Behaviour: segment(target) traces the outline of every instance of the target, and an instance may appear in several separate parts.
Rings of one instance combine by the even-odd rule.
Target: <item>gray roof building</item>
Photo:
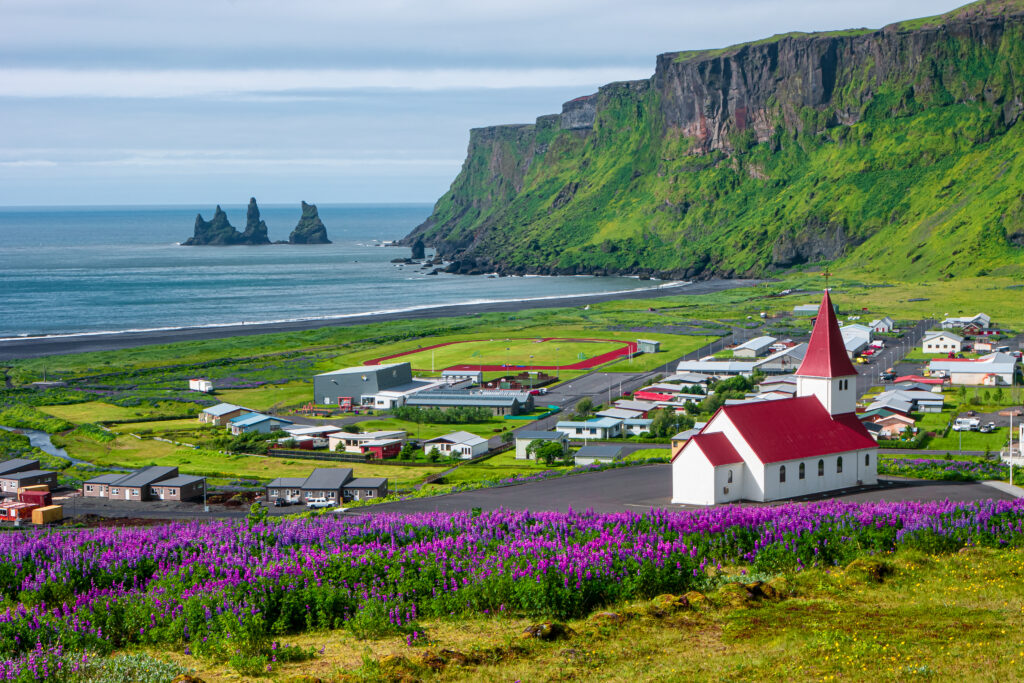
[[[617,459],[621,456],[623,450],[623,446],[609,445],[596,445],[582,447],[576,452],[575,456],[576,462],[585,461],[613,461]]]
[[[39,469],[40,463],[38,459],[17,458],[13,458],[0,462],[0,475],[4,475],[10,473],[22,471],[35,470]]]
[[[556,431],[538,431],[525,430],[515,432],[515,438],[518,440],[561,440],[567,437],[564,433]]]
[[[314,398],[316,403],[326,405],[337,405],[340,399],[347,398],[355,405],[361,404],[364,397],[374,396],[381,391],[388,390],[413,383],[411,364],[406,362],[369,366],[356,366],[319,374],[314,376]]]
[[[354,477],[352,468],[316,468],[312,472],[304,481],[301,488],[307,490],[337,490],[341,488]]]

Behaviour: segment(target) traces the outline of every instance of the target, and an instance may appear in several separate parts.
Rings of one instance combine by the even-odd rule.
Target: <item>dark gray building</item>
[[[314,402],[321,405],[343,406],[346,402],[353,407],[368,403],[372,405],[374,396],[381,391],[402,385],[412,383],[411,363],[403,362],[373,366],[360,366],[336,370],[314,376]]]
[[[39,469],[40,463],[38,459],[15,458],[0,461],[0,475]]]
[[[433,390],[419,393],[406,398],[406,406],[449,408],[454,407],[482,407],[492,411],[493,415],[516,415],[532,412],[534,404],[533,396],[529,392],[464,390]]]
[[[10,472],[0,475],[0,493],[17,495],[18,489],[30,486],[44,484],[49,486],[52,491],[57,485],[57,473],[52,471],[47,471],[35,469]]]
[[[339,505],[344,501],[357,500],[386,496],[388,492],[387,478],[353,478],[353,470],[349,468],[317,468],[306,478],[282,477],[271,481],[266,487],[266,496],[268,503],[280,498],[292,503],[304,503],[312,499],[323,499]]]
[[[85,481],[83,485],[83,497],[107,498],[112,500],[145,501],[154,499],[161,500],[185,500],[198,497],[205,491],[206,481],[204,477],[188,475],[180,475],[177,467],[169,466],[151,466],[126,474],[111,474],[101,475]]]
[[[358,478],[350,481],[344,485],[342,493],[345,501],[354,500],[365,500],[371,498],[377,498],[386,496],[388,492],[387,478]]]

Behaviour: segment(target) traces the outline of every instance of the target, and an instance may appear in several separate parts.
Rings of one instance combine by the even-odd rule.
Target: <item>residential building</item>
[[[592,439],[601,440],[618,437],[622,435],[623,420],[604,417],[606,418],[595,418],[584,421],[561,421],[556,423],[555,430],[565,434],[570,438],[574,438],[578,440],[588,440]]]
[[[767,374],[786,374],[794,372],[801,363],[806,353],[807,343],[801,343],[781,349],[754,363],[754,370]]]
[[[574,459],[575,465],[580,466],[599,464],[608,464],[620,459],[623,453],[624,447],[615,445],[596,445],[592,446],[585,446],[577,451]]]
[[[805,357],[796,374],[798,395],[792,398],[722,406],[698,434],[694,435],[672,458],[673,503],[708,505],[742,500],[770,501],[877,482],[877,444],[855,414],[857,372],[848,356],[828,291],[823,296]]]
[[[424,442],[423,447],[425,453],[429,453],[436,448],[442,455],[450,457],[458,457],[464,459],[469,459],[485,453],[489,450],[488,440],[474,434],[464,431],[456,431]]]
[[[556,442],[560,444],[564,454],[568,449],[568,437],[564,432],[556,431],[540,431],[523,430],[515,432],[515,459],[531,459],[527,450],[533,441]]]
[[[911,403],[911,412],[922,412],[937,413],[942,411],[944,404],[944,396],[940,393],[936,393],[930,390],[906,389],[900,388],[883,392],[877,395],[874,400],[874,404],[884,404],[893,400]]]
[[[1012,355],[996,352],[977,359],[948,359],[934,360],[929,363],[929,372],[932,377],[948,377],[952,384],[974,386],[1008,386],[1012,384],[1016,367],[1016,358]]]
[[[212,424],[218,426],[225,426],[234,418],[256,412],[244,407],[228,403],[221,403],[205,409],[200,412],[198,416],[198,422],[205,424]]]
[[[405,440],[406,432],[402,430],[379,430],[374,432],[353,433],[342,431],[328,434],[329,450],[358,454],[363,453],[362,446],[372,442],[391,440]]]
[[[40,466],[40,462],[36,459],[18,458],[12,458],[0,462],[0,476],[10,473],[38,470]]]
[[[102,475],[86,480],[83,484],[83,496],[116,500],[143,501],[154,500],[188,500],[202,495],[207,484],[204,477],[180,475],[177,467],[169,466],[150,466],[127,474],[112,474]]]
[[[759,336],[743,342],[733,347],[733,356],[737,358],[751,359],[767,355],[772,344],[776,341],[776,337],[766,336]]]
[[[886,316],[880,319],[873,320],[869,323],[869,327],[876,333],[885,334],[893,332],[895,328],[895,323],[890,317]]]
[[[36,485],[47,485],[52,489],[57,486],[57,472],[35,469],[27,469],[29,470],[10,471],[0,475],[0,494],[17,495],[18,489]]]
[[[642,419],[645,412],[615,407],[596,412],[597,417],[605,417],[622,420],[635,419]]]
[[[990,316],[984,313],[979,313],[973,316],[950,317],[943,320],[941,324],[942,329],[950,330],[951,329],[963,329],[969,327],[985,330],[991,327],[991,320]]]
[[[650,431],[650,427],[653,422],[653,419],[637,418],[623,419],[623,432],[632,435],[640,435]]]
[[[228,423],[228,427],[231,433],[236,436],[241,434],[254,432],[268,434],[274,431],[282,430],[285,426],[293,424],[293,422],[284,418],[258,413],[251,413],[232,418]]]
[[[370,478],[356,478],[349,481],[344,485],[342,491],[343,499],[346,501],[356,500],[354,501],[385,497],[388,493],[387,478],[372,477]]]
[[[353,478],[353,471],[349,468],[316,468],[307,478],[287,477],[275,479],[265,486],[267,503],[279,498],[291,503],[304,503],[312,499],[324,499],[335,504],[350,500],[362,500],[370,498],[387,496],[388,491],[387,480],[383,478]]]
[[[922,348],[924,353],[929,353],[953,354],[960,353],[963,349],[964,338],[957,334],[945,331],[929,331],[924,333]]]
[[[359,444],[359,452],[371,460],[381,460],[394,458],[398,457],[404,444],[404,439],[381,439],[375,440],[365,441]]]
[[[659,407],[658,403],[651,401],[645,401],[629,399],[619,399],[614,402],[615,407],[640,413],[639,417],[646,417],[649,412]]]

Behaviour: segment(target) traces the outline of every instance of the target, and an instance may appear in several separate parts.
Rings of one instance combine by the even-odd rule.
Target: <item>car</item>
[[[284,507],[289,505],[288,501],[282,498],[276,498],[273,502],[273,507]]]
[[[328,499],[324,498],[311,498],[306,501],[306,507],[312,509],[321,509],[331,507],[334,505],[333,501],[329,501]]]
[[[996,428],[994,422],[990,422],[981,426],[979,430],[982,433],[990,433],[994,432]]]
[[[880,380],[885,381],[891,381],[896,378],[896,374],[893,372],[881,372],[879,375]]]

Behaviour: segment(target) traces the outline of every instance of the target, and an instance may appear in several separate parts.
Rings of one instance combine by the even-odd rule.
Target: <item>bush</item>
[[[398,419],[410,422],[434,424],[474,424],[492,421],[494,416],[490,410],[480,407],[454,407],[446,409],[434,408],[422,408],[415,406],[400,406],[391,410],[391,414]]]

